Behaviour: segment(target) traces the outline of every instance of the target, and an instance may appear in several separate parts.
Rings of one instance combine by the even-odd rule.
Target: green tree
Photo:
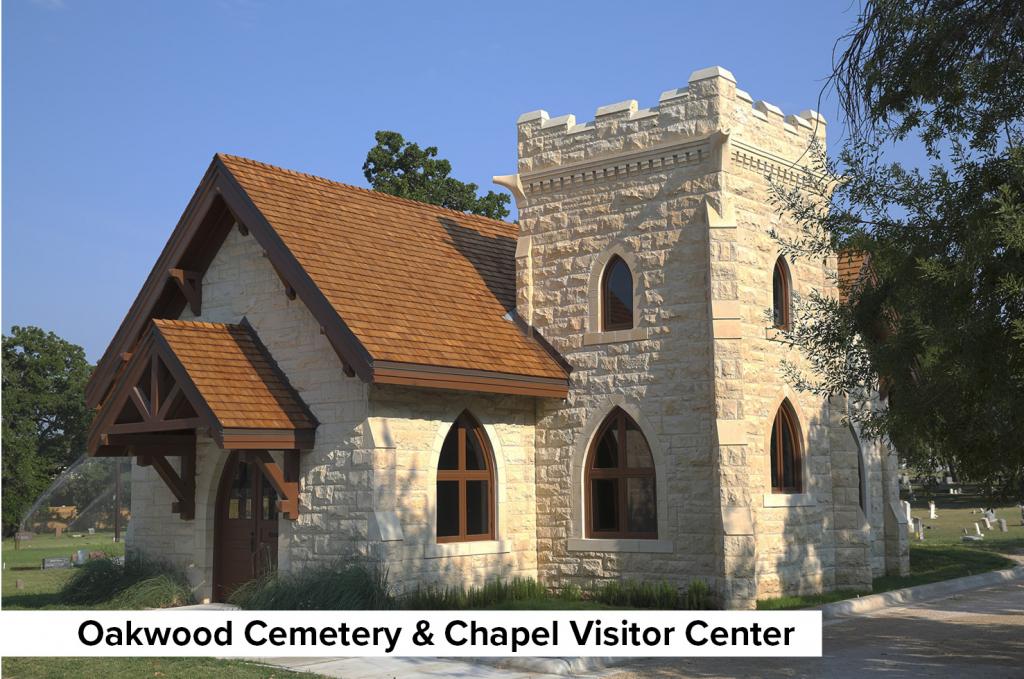
[[[363,168],[364,175],[374,190],[405,198],[438,205],[446,208],[502,220],[510,214],[508,207],[510,195],[489,191],[482,197],[478,196],[478,186],[474,183],[464,183],[449,176],[452,168],[448,160],[437,158],[438,149],[434,147],[421,148],[418,144],[406,141],[401,134],[391,131],[378,131],[375,135],[376,144],[368,153]]]
[[[785,339],[801,349],[813,368],[805,374],[789,363],[785,368],[798,387],[829,395],[843,393],[861,397],[851,416],[870,434],[889,438],[911,464],[924,467],[947,466],[963,479],[982,482],[993,497],[1024,493],[1024,110],[1024,12],[1019,1],[873,0],[865,3],[856,26],[841,43],[833,75],[850,133],[834,168],[821,158],[822,178],[798,190],[774,186],[778,206],[802,227],[801,236],[781,244],[792,257],[824,257],[839,250],[866,252],[870,268],[851,290],[845,306],[816,293],[798,301],[795,326]],[[924,169],[890,161],[894,144],[916,144],[927,154]],[[870,407],[864,397],[879,386],[891,395],[884,407]]]
[[[2,520],[5,535],[15,530],[28,508],[56,476],[84,452],[91,415],[85,403],[84,390],[92,369],[82,348],[40,328],[14,326],[10,335],[2,337],[2,473],[3,495]]]

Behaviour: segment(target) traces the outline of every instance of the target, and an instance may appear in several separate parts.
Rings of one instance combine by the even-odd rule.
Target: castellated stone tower
[[[568,400],[540,402],[537,413],[536,450],[538,572],[552,585],[618,578],[664,579],[682,586],[695,577],[706,580],[729,607],[752,607],[757,598],[844,588],[870,589],[872,575],[906,569],[906,524],[892,506],[898,500],[894,457],[857,439],[841,421],[843,405],[793,391],[780,372],[781,359],[800,360],[776,340],[771,316],[775,267],[783,267],[787,292],[836,291],[824,267],[816,260],[782,261],[769,229],[792,235],[796,227],[777,214],[769,201],[769,174],[784,182],[801,182],[809,170],[811,140],[824,144],[826,123],[814,110],[791,115],[738,89],[732,73],[714,66],[692,73],[687,87],[663,92],[656,107],[640,110],[635,99],[598,108],[593,121],[578,124],[573,114],[551,117],[544,111],[527,112],[518,119],[518,174],[494,179],[514,192],[522,225],[516,254],[518,314],[560,351],[573,367]],[[590,455],[610,413],[624,411],[646,437],[655,465],[656,530],[641,536],[595,532]],[[771,445],[780,409],[787,410],[800,453],[787,488],[773,490]],[[609,299],[601,284],[611,262],[626,263],[632,278],[632,319],[601,320]],[[632,507],[633,481],[625,482],[622,507]]]

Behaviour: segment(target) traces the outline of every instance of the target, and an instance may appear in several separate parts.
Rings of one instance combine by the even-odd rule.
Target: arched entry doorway
[[[214,600],[223,602],[231,592],[240,585],[273,570],[277,563],[278,537],[278,495],[270,481],[255,462],[239,453],[230,455],[222,473],[217,496],[214,545]]]

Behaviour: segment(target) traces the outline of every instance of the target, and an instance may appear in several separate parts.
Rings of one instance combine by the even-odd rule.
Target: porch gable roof
[[[230,324],[154,319],[94,420],[87,443],[90,455],[131,454],[130,448],[150,446],[177,432],[206,428],[221,448],[232,450],[259,449],[304,449],[312,447],[317,421],[284,376],[247,322]]]

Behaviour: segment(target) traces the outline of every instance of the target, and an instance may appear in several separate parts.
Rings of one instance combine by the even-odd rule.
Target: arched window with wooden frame
[[[438,542],[478,541],[495,539],[495,492],[493,455],[483,428],[467,411],[457,418],[446,436],[439,455],[436,485],[436,538]]]
[[[788,400],[784,400],[777,410],[772,428],[770,446],[771,484],[773,493],[803,493],[802,472],[802,449],[799,425],[793,409]]]
[[[656,472],[649,444],[636,422],[623,409],[615,408],[603,422],[591,446],[587,459],[585,481],[585,508],[586,536],[590,538],[626,538],[657,539]]]
[[[609,260],[602,273],[601,284],[601,313],[601,331],[629,330],[634,326],[633,276],[627,263],[619,256],[615,255]]]
[[[775,263],[772,282],[773,292],[773,325],[777,328],[787,330],[791,328],[792,285],[789,268],[783,256],[779,256]]]

